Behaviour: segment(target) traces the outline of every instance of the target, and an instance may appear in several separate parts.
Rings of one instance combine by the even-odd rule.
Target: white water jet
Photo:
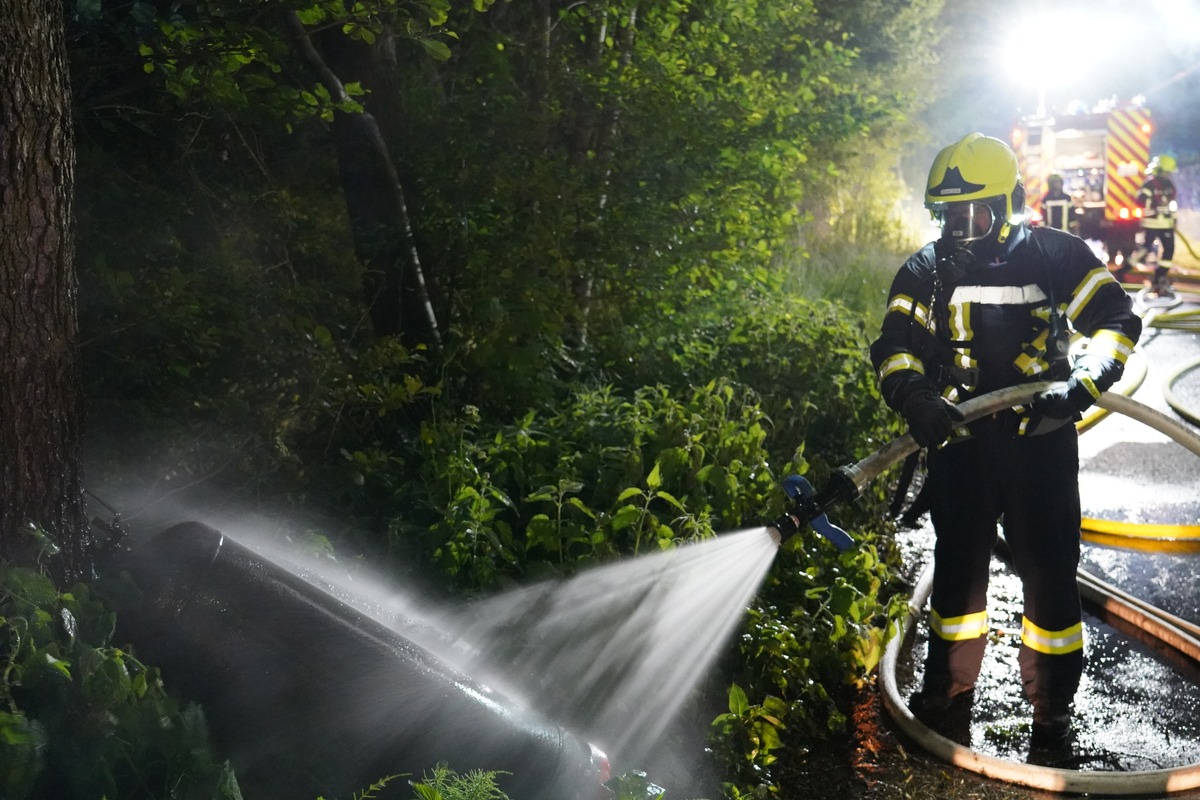
[[[779,550],[766,528],[748,529],[587,570],[572,578],[518,588],[461,606],[436,608],[396,587],[390,579],[359,566],[347,568],[332,560],[308,556],[246,524],[228,523],[222,528],[229,536],[439,656],[445,663],[598,743],[615,761],[640,758],[658,739],[728,643]]]
[[[765,527],[737,532],[588,570],[572,578],[509,591],[450,612],[437,623],[443,631],[455,631],[460,640],[454,657],[468,674],[493,676],[530,705],[563,718],[617,755],[656,740],[727,643],[778,551]]]

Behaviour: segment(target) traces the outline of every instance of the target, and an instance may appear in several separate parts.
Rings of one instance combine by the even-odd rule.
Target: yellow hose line
[[[1155,552],[1186,553],[1200,552],[1200,525],[1148,524],[1111,521],[1084,517],[1081,526],[1082,540],[1095,544],[1133,550]],[[1129,398],[1144,382],[1148,369],[1147,361],[1136,349],[1127,365],[1126,372],[1121,381],[1109,390]],[[1110,413],[1109,409],[1094,406],[1076,426],[1080,433],[1085,432]],[[1175,372],[1167,384],[1168,390],[1171,382],[1190,369],[1200,365],[1200,361],[1196,361]],[[1155,316],[1149,324],[1154,324],[1168,313]],[[1198,312],[1175,312],[1180,316],[1194,314]],[[1131,376],[1129,369],[1135,370]]]
[[[1145,552],[1178,553],[1200,553],[1200,525],[1148,524],[1122,522],[1084,518],[1081,522],[1081,536],[1084,541],[1102,545]],[[1142,406],[1122,392],[1115,394],[1106,393],[1101,399],[1101,403],[1113,410],[1123,413],[1167,435],[1196,455],[1200,455],[1200,436],[1177,421],[1155,410]]]
[[[1180,230],[1175,230],[1175,235],[1184,245],[1193,258],[1200,259],[1200,256],[1197,255],[1190,242],[1184,234]]]
[[[1141,538],[1160,539],[1185,538],[1193,536],[1200,536],[1200,525],[1156,524],[1129,523],[1089,518],[1083,518],[1082,525],[1087,530],[1103,534],[1132,536]]]
[[[1200,553],[1200,539],[1185,538],[1169,539],[1149,539],[1123,534],[1103,533],[1082,529],[1080,538],[1087,543],[1123,550],[1160,554],[1191,554]]]
[[[1188,372],[1200,366],[1200,359],[1195,359],[1180,366],[1171,372],[1164,381],[1163,390],[1164,397],[1169,406],[1181,417],[1193,425],[1200,426],[1200,411],[1192,408],[1183,403],[1174,393],[1174,384]]]
[[[1094,543],[1155,552],[1200,552],[1200,525],[1154,524],[1130,523],[1084,517],[1081,524],[1081,534],[1084,540]]]
[[[1191,309],[1189,310],[1164,312],[1159,315],[1154,322],[1161,320],[1170,320],[1197,317],[1200,317],[1200,309]]]

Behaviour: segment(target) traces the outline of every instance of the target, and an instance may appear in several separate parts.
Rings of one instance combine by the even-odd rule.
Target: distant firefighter
[[[1146,168],[1147,177],[1137,195],[1142,210],[1141,229],[1144,239],[1142,247],[1136,255],[1141,258],[1152,252],[1156,241],[1161,243],[1162,251],[1156,266],[1152,291],[1157,294],[1169,290],[1168,275],[1173,263],[1175,244],[1175,213],[1177,209],[1176,188],[1170,176],[1176,169],[1176,160],[1167,154],[1151,158]]]
[[[1071,196],[1064,191],[1064,181],[1062,175],[1053,172],[1047,179],[1048,189],[1042,197],[1040,204],[1044,226],[1064,231],[1069,231],[1070,217]]]

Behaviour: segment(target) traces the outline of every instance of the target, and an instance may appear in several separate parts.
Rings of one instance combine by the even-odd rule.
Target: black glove
[[[1090,371],[1085,367],[1076,366],[1067,381],[1040,393],[1030,406],[1021,434],[1027,436],[1034,436],[1050,432],[1066,424],[1080,420],[1083,412],[1093,405],[1103,391],[1095,383]]]
[[[1031,411],[1046,418],[1066,420],[1077,420],[1081,418],[1082,413],[1092,406],[1102,393],[1088,370],[1077,367],[1065,383],[1057,385],[1039,394],[1031,406]]]
[[[921,447],[935,447],[944,443],[958,423],[964,422],[965,416],[957,407],[942,397],[930,383],[913,388],[905,399],[900,411],[908,425],[913,437]]]

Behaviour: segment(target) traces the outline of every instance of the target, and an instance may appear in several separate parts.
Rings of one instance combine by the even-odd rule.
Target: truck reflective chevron
[[[1099,245],[1109,263],[1119,263],[1118,256],[1127,257],[1133,250],[1141,212],[1136,198],[1149,160],[1152,133],[1151,110],[1137,103],[1122,105],[1108,101],[1089,108],[1071,107],[1070,113],[1020,118],[1014,127],[1012,138],[1034,224],[1053,223],[1055,227],[1062,227],[1063,214],[1054,204],[1066,204],[1065,229]],[[1061,175],[1066,199],[1045,201],[1050,175]]]

